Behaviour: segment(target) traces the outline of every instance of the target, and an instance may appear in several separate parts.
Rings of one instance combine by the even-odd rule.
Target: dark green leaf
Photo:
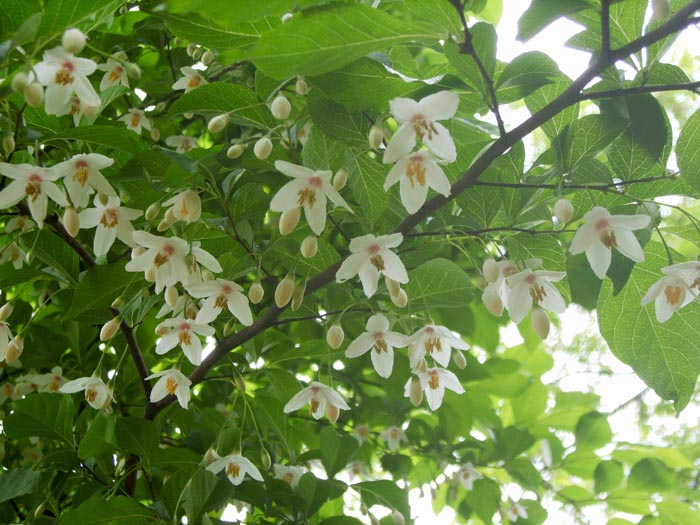
[[[388,172],[388,168],[366,154],[357,155],[346,151],[345,158],[345,165],[348,170],[348,185],[352,190],[356,200],[360,206],[362,217],[368,218],[371,227],[378,221],[385,211],[387,204],[387,195],[383,188],[384,181]]]
[[[39,393],[30,395],[23,399],[14,402],[12,413],[8,415],[4,422],[4,431],[9,437],[17,439],[35,436],[52,440],[58,440],[70,446],[74,446],[73,422],[76,412],[71,396],[47,393]]]
[[[484,523],[491,523],[494,515],[500,506],[501,496],[501,492],[500,485],[495,481],[489,478],[475,480],[472,490],[468,492],[466,499],[469,505]]]
[[[518,23],[518,34],[517,38],[522,41],[527,41],[538,33],[547,26],[558,18],[568,15],[589,7],[589,5],[583,0],[534,0],[529,8],[521,17]]]
[[[596,493],[605,492],[609,492],[619,487],[624,479],[624,469],[622,464],[615,460],[606,460],[599,463],[594,472],[595,491]]]
[[[632,468],[629,475],[627,483],[628,492],[641,492],[650,494],[660,492],[668,491],[674,488],[677,482],[677,476],[675,471],[670,468],[664,463],[658,459],[654,458],[645,458],[636,463]]]
[[[124,451],[138,455],[150,470],[150,458],[153,450],[158,447],[159,441],[159,432],[156,426],[150,421],[144,419],[133,417],[124,417],[116,419],[115,434],[120,446]]]
[[[133,499],[125,496],[118,496],[108,500],[100,498],[91,499],[83,503],[76,509],[72,509],[62,515],[59,524],[64,525],[80,524],[85,525],[134,525],[146,523],[154,523],[158,521],[153,511],[141,505]]]
[[[308,108],[313,123],[324,133],[334,140],[343,141],[356,148],[368,149],[368,133],[372,123],[362,112],[350,112],[342,106],[326,97],[319,91],[312,91],[308,97]]]
[[[333,478],[336,474],[346,466],[349,459],[358,447],[357,439],[344,435],[339,435],[333,427],[330,426],[323,429],[320,434],[319,440],[321,455],[321,460],[329,478]]]
[[[78,449],[78,456],[82,459],[88,459],[106,453],[114,453],[119,450],[120,446],[116,439],[115,430],[115,418],[112,414],[100,413],[90,422],[87,432],[80,442]]]
[[[416,305],[425,305],[429,307],[458,308],[465,306],[471,302],[474,296],[474,290],[469,276],[454,262],[442,258],[438,258],[427,262],[412,270],[409,275],[410,280],[406,287],[407,294]]]
[[[40,478],[41,476],[40,472],[30,469],[21,468],[3,472],[0,476],[0,503],[35,492],[39,487]]]
[[[700,110],[692,115],[685,124],[679,137],[676,148],[676,153],[681,174],[695,190],[700,190]]]
[[[359,493],[364,504],[368,507],[376,504],[384,506],[392,510],[397,510],[403,515],[406,520],[410,520],[410,508],[408,502],[408,495],[406,491],[398,487],[394,482],[386,480],[378,480],[376,481],[367,481],[354,484],[350,486]]]

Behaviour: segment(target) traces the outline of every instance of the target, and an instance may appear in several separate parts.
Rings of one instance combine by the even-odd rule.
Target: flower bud
[[[373,150],[377,150],[383,142],[384,138],[383,130],[380,126],[374,125],[370,129],[368,136],[369,147]]]
[[[165,292],[165,301],[167,305],[174,308],[177,303],[179,296],[178,292],[175,286],[167,286]]]
[[[189,43],[186,48],[186,52],[189,57],[192,57],[197,48],[197,47],[195,44],[191,43]]]
[[[241,144],[236,144],[229,147],[226,153],[227,157],[232,160],[241,157],[245,150],[245,147]]]
[[[141,70],[139,66],[137,64],[133,63],[127,63],[126,65],[126,69],[127,75],[130,79],[135,80],[139,80],[141,76]]]
[[[455,364],[459,369],[463,369],[467,366],[467,362],[462,352],[457,349],[453,349],[452,353],[452,357],[453,361]]]
[[[564,224],[568,223],[571,219],[574,212],[574,208],[570,201],[564,198],[559,198],[556,202],[553,208],[554,215],[560,223]]]
[[[110,307],[114,309],[119,310],[123,308],[125,304],[125,300],[122,296],[118,296],[111,304]]]
[[[137,246],[131,250],[131,260],[133,260],[137,257],[145,253],[145,248],[141,247],[142,246]]]
[[[201,60],[204,65],[208,65],[212,63],[215,57],[215,53],[211,50],[208,50],[202,54]]]
[[[24,92],[25,101],[30,107],[37,108],[43,103],[44,97],[44,93],[43,88],[38,82],[33,82],[25,87]]]
[[[652,0],[652,19],[654,20],[661,21],[666,19],[670,16],[671,10],[669,0]]]
[[[489,312],[494,316],[499,317],[502,315],[504,307],[502,300],[498,293],[492,289],[487,287],[484,291],[482,295],[482,301]]]
[[[426,373],[427,371],[427,363],[426,361],[423,357],[418,363],[415,368],[416,372]],[[410,356],[410,352],[409,350],[409,354]]]
[[[330,404],[326,404],[326,415],[328,419],[331,423],[335,423],[337,421],[340,412],[338,407],[334,405]]]
[[[156,278],[156,269],[152,267],[149,267],[144,274],[144,279],[148,282],[155,282]]]
[[[11,364],[15,362],[21,355],[23,351],[24,345],[24,341],[21,336],[17,336],[8,343],[6,350],[5,360],[7,364]]]
[[[25,89],[29,83],[27,74],[23,72],[17,72],[13,77],[11,83],[11,89],[16,93],[22,93]]]
[[[305,294],[306,284],[304,283],[303,285],[299,284],[294,287],[294,288],[290,310],[294,311],[298,310],[302,304]]]
[[[261,160],[266,160],[270,155],[272,151],[273,146],[271,140],[267,137],[262,137],[255,143],[254,148],[254,153],[257,158]]]
[[[223,329],[223,333],[224,337],[225,337],[232,333],[236,323],[236,318],[232,318],[228,320]]]
[[[225,128],[228,123],[229,119],[228,114],[225,113],[218,115],[209,120],[208,125],[208,129],[210,133],[217,133],[221,131]]]
[[[107,341],[113,338],[117,332],[120,326],[120,321],[119,317],[115,317],[103,325],[100,331],[100,341]]]
[[[234,377],[234,382],[236,386],[240,393],[244,394],[246,391],[246,383],[244,379],[240,374],[236,374]]]
[[[403,308],[407,305],[408,299],[407,293],[402,288],[396,296],[390,295],[390,298],[393,304],[398,308]]]
[[[482,275],[478,275],[480,276],[477,276],[475,281],[475,285],[478,289],[483,291],[488,285],[488,281]]]
[[[295,207],[285,211],[281,213],[279,224],[279,230],[281,235],[286,235],[292,232],[295,228],[300,220],[300,216],[301,212],[299,207]]]
[[[155,110],[158,112],[162,112],[166,110],[167,106],[168,105],[164,102],[158,102],[160,103],[156,104]]]
[[[295,290],[294,282],[293,278],[288,274],[282,281],[280,281],[276,288],[274,296],[275,300],[275,303],[278,308],[282,308],[287,305],[290,301]]]
[[[293,13],[289,12],[282,14],[280,18],[281,23],[284,23],[288,21],[293,17]]]
[[[306,258],[311,258],[315,256],[318,250],[318,245],[317,238],[313,235],[308,235],[303,241],[300,248],[301,254]]]
[[[336,191],[339,191],[346,185],[348,176],[348,172],[345,168],[341,168],[334,176],[333,181],[333,186]]]
[[[342,345],[344,338],[344,332],[342,327],[339,322],[335,322],[330,328],[327,332],[326,337],[327,344],[333,349],[338,349]]]
[[[303,77],[297,77],[295,85],[295,92],[299,95],[303,96],[307,95],[309,91],[309,87],[307,82],[306,81]]]
[[[77,235],[80,227],[80,223],[79,216],[75,209],[71,207],[69,207],[64,210],[63,219],[63,224],[67,232],[73,237]]]
[[[150,221],[155,219],[158,215],[160,211],[160,207],[159,203],[151,203],[153,204],[149,205],[145,212],[144,216],[146,220]]]
[[[192,58],[196,61],[199,60],[203,53],[203,51],[200,47],[196,48],[192,54]]]
[[[80,111],[85,115],[88,117],[93,117],[98,114],[99,107],[81,102],[80,105]]]
[[[4,321],[10,317],[13,311],[13,304],[11,303],[5,303],[0,309],[0,321]]]
[[[536,334],[542,339],[546,339],[549,333],[550,327],[550,322],[549,318],[544,310],[540,308],[535,308],[532,313],[531,320],[531,324]]]
[[[385,284],[390,295],[391,296],[397,296],[400,294],[401,288],[399,283],[389,277],[385,275]]]
[[[391,518],[394,523],[398,525],[405,525],[405,520],[403,516],[399,511],[395,510],[391,513]]]
[[[158,141],[160,140],[160,132],[157,128],[153,127],[150,131],[150,135],[153,141]]]
[[[259,304],[264,296],[264,290],[260,282],[261,281],[255,281],[251,286],[248,293],[248,297],[251,303],[255,304]]]
[[[161,220],[157,227],[157,232],[162,232],[166,231],[171,227],[173,223],[170,222],[166,219],[162,219],[164,220]]]
[[[207,449],[207,450],[204,457],[204,462],[208,465],[214,462],[218,457],[215,451],[211,449]]]
[[[188,120],[192,119],[194,115],[192,112],[184,112],[183,115],[184,118]]]
[[[81,52],[85,46],[86,42],[86,37],[78,28],[72,28],[65,30],[62,36],[62,46],[68,53],[77,54]]]
[[[270,469],[272,465],[271,457],[270,456],[266,449],[263,448],[261,454],[261,462],[264,468],[266,469]]]
[[[414,375],[411,380],[409,391],[409,398],[412,404],[417,407],[422,403],[423,394],[423,390],[419,378]]]
[[[4,152],[8,155],[14,151],[16,146],[14,136],[11,134],[6,134],[3,138],[2,143]]]
[[[270,107],[271,112],[274,117],[279,120],[286,120],[289,115],[291,111],[291,102],[283,95],[281,94],[276,96],[272,103]]]
[[[201,273],[202,275],[202,280],[205,281],[213,281],[215,278],[212,272],[207,269],[203,269]]]
[[[489,258],[485,259],[482,268],[482,272],[485,279],[489,282],[495,282],[499,278],[500,274],[498,263],[493,259]]]

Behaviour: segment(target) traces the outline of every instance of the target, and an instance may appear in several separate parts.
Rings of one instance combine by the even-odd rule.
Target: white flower
[[[327,405],[336,409],[349,410],[350,408],[342,397],[336,391],[329,387],[318,382],[313,382],[293,396],[283,409],[286,414],[297,410],[308,403],[310,404],[311,414],[316,420],[320,419],[323,415]]]
[[[201,217],[201,199],[196,191],[189,189],[179,193],[173,197],[163,202],[163,206],[171,206],[172,213],[176,220],[181,221],[185,221],[189,223],[196,222]],[[166,217],[168,213],[166,210]]]
[[[21,269],[23,265],[26,260],[26,255],[14,242],[10,242],[3,248],[0,254],[0,265],[4,264],[11,261],[15,269]]]
[[[181,153],[185,153],[193,149],[198,147],[198,142],[197,138],[189,136],[181,135],[174,135],[166,138],[165,141],[166,145],[170,147],[176,148],[176,152]]]
[[[160,323],[159,328],[165,329],[169,329],[156,345],[156,353],[160,355],[164,354],[176,346],[179,345],[190,362],[196,366],[200,364],[202,360],[202,344],[197,334],[204,336],[213,336],[215,333],[215,329],[207,324],[203,323],[198,319],[193,320],[180,317],[169,319]]]
[[[54,366],[50,373],[43,374],[32,377],[32,382],[38,386],[38,390],[42,392],[50,392],[54,393],[59,392],[61,387],[67,383],[67,379],[63,375],[61,366]]]
[[[549,282],[564,279],[566,272],[548,271],[539,270],[535,271],[527,268],[522,271],[506,278],[509,290],[507,302],[507,307],[512,320],[516,324],[521,322],[529,311],[533,303],[553,312],[561,314],[565,311],[566,307],[564,300],[556,288]]]
[[[177,237],[159,237],[143,231],[135,231],[132,235],[133,241],[148,249],[127,263],[125,267],[126,271],[143,271],[149,279],[155,281],[155,287],[156,293],[160,293],[164,287],[173,285],[178,282],[187,283],[190,277],[188,267],[185,259],[190,251],[190,246],[186,241]]]
[[[189,286],[188,291],[192,297],[201,298],[207,298],[202,305],[198,318],[206,322],[210,322],[216,318],[225,306],[244,326],[250,326],[253,322],[252,313],[249,306],[248,298],[242,293],[243,288],[234,282],[222,279],[215,279],[217,280],[206,281]]]
[[[33,218],[41,228],[47,214],[48,202],[48,196],[61,206],[68,206],[69,203],[65,195],[54,182],[61,177],[61,173],[53,168],[44,168],[26,164],[16,164],[0,163],[0,174],[14,180],[0,192],[0,209],[5,209],[16,204],[26,196],[29,209]]]
[[[690,289],[696,289],[700,292],[700,261],[689,261],[691,262],[679,263],[662,268],[661,271],[666,275],[670,275],[677,276],[683,279],[683,280]]]
[[[58,164],[55,168],[63,179],[64,185],[73,204],[78,207],[85,207],[89,198],[88,190],[92,188],[108,196],[117,196],[115,191],[100,170],[112,165],[114,160],[100,154],[92,153],[75,155],[71,159]]]
[[[471,347],[460,338],[454,336],[450,330],[443,326],[429,324],[419,330],[408,338],[410,366],[415,368],[426,355],[432,356],[435,361],[444,367],[448,367],[452,348],[463,350],[467,350]]]
[[[593,271],[600,279],[604,278],[611,262],[611,249],[616,248],[625,256],[636,262],[641,262],[645,259],[641,246],[632,231],[644,228],[650,223],[650,217],[646,215],[612,215],[604,208],[596,206],[582,217],[585,222],[574,235],[570,248],[571,254],[585,253]]]
[[[258,481],[264,481],[260,472],[252,462],[240,454],[231,454],[226,456],[215,459],[206,469],[215,473],[225,470],[226,475],[232,484],[237,486],[241,484],[246,474]]]
[[[188,274],[188,278],[181,282],[186,286],[190,286],[202,282],[201,270],[200,265],[212,272],[219,273],[223,271],[223,269],[215,257],[205,250],[201,248],[201,242],[197,241],[193,241],[191,247],[191,261],[187,268]]]
[[[285,466],[275,463],[274,468],[275,477],[288,483],[292,488],[296,488],[301,477],[308,472],[305,468],[297,466]]]
[[[87,229],[97,227],[92,246],[96,257],[106,255],[117,237],[128,246],[136,246],[132,237],[134,228],[130,222],[141,216],[142,211],[134,209],[121,207],[119,197],[108,197],[106,205],[102,203],[98,197],[94,199],[95,208],[86,209],[79,213],[80,227]]]
[[[516,522],[519,518],[528,519],[528,514],[526,510],[523,506],[518,503],[513,502],[511,506],[507,512],[507,516],[510,522]]]
[[[401,428],[396,426],[392,426],[387,428],[382,431],[380,435],[383,440],[387,442],[388,448],[392,451],[396,451],[399,447],[401,441],[406,441],[406,437],[404,432]]]
[[[8,220],[5,227],[5,233],[11,233],[17,231],[25,232],[32,229],[36,227],[36,224],[28,217],[23,215],[19,215]]]
[[[352,342],[350,343],[344,355],[349,358],[354,358],[362,355],[371,350],[371,358],[374,368],[380,376],[386,378],[390,376],[393,368],[394,355],[393,348],[406,346],[406,337],[398,333],[389,331],[389,321],[383,314],[377,314],[370,317],[366,324],[367,332],[363,333]]]
[[[445,391],[445,387],[459,394],[464,393],[464,389],[455,374],[448,370],[440,368],[428,368],[426,372],[414,371],[418,377],[422,388],[425,392],[428,403],[431,410],[436,410],[441,406]],[[413,380],[409,379],[405,386],[404,397],[410,397],[411,381]]]
[[[450,195],[451,190],[450,183],[443,171],[435,161],[430,153],[426,151],[417,151],[404,156],[396,163],[387,176],[384,186],[385,191],[400,181],[400,194],[402,202],[409,214],[415,214],[422,206],[426,200],[429,187],[446,197]]]
[[[326,219],[326,199],[330,199],[334,204],[350,209],[347,203],[333,187],[331,183],[332,171],[316,171],[287,162],[277,160],[274,168],[293,179],[282,187],[273,198],[270,203],[270,210],[277,212],[282,212],[303,206],[307,221],[312,231],[318,235],[322,233],[325,227]]]
[[[163,399],[168,395],[175,395],[182,408],[187,409],[190,398],[190,392],[191,380],[181,373],[179,369],[174,368],[152,374],[145,379],[150,379],[159,378],[151,391],[150,398],[150,403],[155,403]]]
[[[401,284],[409,282],[408,275],[402,261],[388,248],[394,248],[401,244],[404,236],[400,233],[376,237],[370,234],[355,238],[350,241],[349,247],[352,254],[345,259],[336,274],[336,282],[341,283],[358,274],[362,283],[365,295],[369,298],[376,292],[380,275],[382,274]]]
[[[4,321],[0,321],[0,361],[4,360],[7,354],[7,348],[9,344],[13,337],[8,323]]]
[[[390,109],[395,119],[400,125],[385,149],[383,163],[393,163],[413,150],[418,138],[434,153],[439,157],[449,162],[456,160],[456,148],[447,128],[435,121],[448,119],[454,116],[458,108],[459,100],[457,93],[444,91],[425,97],[418,102],[407,98],[397,98],[390,101]]]
[[[64,384],[59,390],[62,393],[70,394],[85,390],[85,398],[90,406],[96,409],[104,409],[112,402],[112,390],[105,384],[101,378],[93,376],[91,377],[82,377]]]
[[[128,88],[129,87],[127,70],[125,66],[120,62],[112,58],[108,58],[106,63],[96,65],[97,69],[106,72],[100,82],[100,90],[103,91],[112,86],[120,84]]]
[[[641,305],[644,306],[653,300],[655,301],[655,309],[657,320],[662,323],[668,320],[675,311],[685,306],[695,298],[695,296],[681,276],[677,274],[671,273],[664,276],[651,286],[641,301]],[[668,269],[673,267],[668,267],[661,270],[666,274]]]
[[[126,113],[117,119],[118,120],[124,122],[127,128],[141,135],[142,128],[151,131],[151,123],[143,110],[135,108],[130,108]]]
[[[369,436],[370,432],[369,428],[365,425],[360,425],[355,428],[353,432],[353,436],[358,440],[361,446],[366,440]]]
[[[184,89],[186,93],[208,82],[194,69],[190,67],[184,67],[180,68],[183,77],[179,79],[172,85],[172,89],[177,90]]]
[[[478,471],[474,467],[472,463],[465,463],[460,469],[458,474],[461,483],[466,490],[471,491],[473,487],[474,482],[479,479],[483,479],[484,476]]]
[[[43,61],[35,65],[34,69],[39,83],[47,87],[45,101],[45,110],[47,114],[60,116],[66,113],[65,109],[74,92],[84,104],[95,107],[100,107],[101,99],[86,77],[96,70],[96,63],[88,59],[75,57],[59,46],[44,52]]]

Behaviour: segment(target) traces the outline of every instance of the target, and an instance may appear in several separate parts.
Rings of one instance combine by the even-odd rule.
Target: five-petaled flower
[[[646,215],[611,215],[607,209],[597,206],[583,216],[584,223],[574,235],[570,248],[571,254],[585,253],[593,271],[600,279],[604,278],[610,265],[612,256],[611,252],[612,248],[616,248],[625,256],[636,262],[641,262],[645,259],[641,246],[632,231],[644,228],[650,223],[650,217]]]
[[[479,479],[483,479],[484,476],[478,471],[474,468],[473,464],[469,463],[465,463],[460,469],[458,473],[459,478],[462,485],[466,490],[471,491],[473,487],[474,482]]]
[[[198,71],[190,67],[181,67],[180,70],[183,76],[172,85],[172,89],[177,90],[184,89],[186,93],[202,85],[207,84],[207,82]]]
[[[387,145],[383,159],[383,163],[392,163],[405,156],[413,150],[418,138],[437,156],[449,162],[456,160],[456,148],[448,129],[436,121],[449,119],[455,115],[460,101],[456,92],[443,91],[425,97],[418,102],[407,98],[397,98],[390,101],[390,110],[396,120],[400,125]]]
[[[297,466],[286,466],[279,464],[275,464],[274,469],[275,477],[289,484],[292,488],[296,488],[301,477],[308,472],[305,468]]]
[[[132,235],[133,241],[139,245],[145,247],[146,251],[137,256],[126,264],[125,271],[141,271],[145,272],[147,280],[154,281],[156,293],[160,293],[164,287],[173,285],[178,282],[187,283],[190,277],[186,258],[190,251],[190,246],[186,241],[177,237],[160,237],[144,231],[135,231]]]
[[[371,358],[374,368],[380,376],[386,378],[390,376],[393,368],[394,356],[393,348],[406,346],[406,337],[401,334],[389,331],[389,321],[383,314],[377,314],[370,317],[366,324],[367,331],[358,336],[348,347],[345,353],[345,357],[352,358],[360,356],[371,350]]]
[[[207,337],[215,335],[215,329],[202,321],[198,318],[194,320],[181,317],[176,317],[164,321],[159,324],[158,329],[167,331],[156,345],[156,353],[160,355],[164,354],[176,346],[179,345],[190,362],[196,366],[200,364],[202,360],[202,345],[198,335]]]
[[[205,468],[214,473],[224,470],[227,477],[232,484],[237,486],[241,484],[246,474],[258,481],[264,481],[260,472],[252,462],[240,454],[231,454],[215,459],[212,463]]]
[[[664,276],[651,286],[641,301],[642,307],[654,300],[657,320],[662,323],[668,320],[674,312],[690,303],[697,295],[697,289],[700,285],[700,263],[694,261],[667,266],[661,269]]]
[[[100,90],[103,91],[112,86],[120,84],[128,88],[129,87],[127,69],[123,62],[127,57],[122,53],[119,55],[114,55],[115,58],[107,58],[106,63],[96,65],[97,69],[105,72],[100,83]],[[114,59],[117,58],[123,59],[121,61]]]
[[[190,392],[191,380],[183,374],[176,368],[170,369],[155,373],[145,378],[152,379],[159,378],[151,391],[150,398],[150,403],[155,403],[163,399],[169,395],[175,395],[182,408],[187,409],[190,398]]]
[[[377,289],[379,278],[382,274],[399,283],[404,284],[408,282],[408,275],[404,266],[399,257],[388,249],[398,247],[403,240],[403,235],[398,233],[376,237],[370,234],[354,238],[350,241],[349,248],[352,253],[344,261],[336,273],[336,282],[341,283],[358,274],[362,283],[364,293],[368,298],[373,296]]]
[[[551,282],[559,281],[565,277],[566,273],[557,271],[532,270],[527,268],[522,271],[506,278],[509,291],[507,301],[507,307],[512,320],[516,324],[521,322],[529,311],[533,303],[550,311],[561,314],[565,311],[566,305],[561,295]]]
[[[286,414],[297,410],[308,403],[310,404],[311,415],[317,420],[322,417],[327,408],[329,419],[334,423],[338,415],[338,410],[349,410],[350,408],[340,394],[331,388],[318,382],[313,382],[293,396],[283,409]]]
[[[201,307],[198,318],[206,322],[211,322],[219,315],[223,308],[227,307],[231,314],[239,320],[243,325],[248,326],[252,324],[253,320],[248,299],[242,292],[243,288],[236,283],[232,281],[221,279],[217,279],[194,284],[187,288],[191,296],[197,298],[206,298]]]
[[[165,142],[167,146],[175,148],[177,153],[186,153],[191,150],[198,147],[198,140],[196,137],[181,135],[174,135],[166,138]]]
[[[107,386],[100,377],[93,376],[79,378],[68,382],[59,388],[60,393],[70,394],[85,390],[85,398],[89,405],[96,409],[104,409],[112,402],[112,389]]]
[[[151,131],[151,125],[150,121],[143,110],[136,108],[131,108],[123,115],[116,120],[118,120],[125,123],[127,129],[131,130],[138,134],[141,134],[142,128]]]
[[[108,196],[117,196],[115,191],[100,170],[112,165],[115,160],[100,154],[92,153],[90,154],[78,154],[54,167],[63,178],[63,183],[74,206],[79,207],[85,207],[88,201],[90,187]]]
[[[331,183],[332,172],[320,170],[316,171],[284,161],[275,161],[275,169],[294,179],[282,187],[273,198],[270,203],[270,210],[277,212],[282,212],[303,206],[307,221],[311,229],[315,234],[320,235],[325,228],[326,220],[326,199],[330,199],[335,204],[351,211],[347,203],[333,187]]]
[[[464,389],[455,374],[448,370],[441,368],[430,368],[423,372],[414,369],[414,373],[418,376],[422,388],[425,392],[428,404],[431,410],[436,410],[441,406],[445,392],[445,387],[459,394],[464,393]],[[405,386],[404,397],[410,397],[412,379],[409,379]]]
[[[429,324],[420,329],[408,338],[407,342],[409,346],[409,357],[411,367],[416,367],[425,356],[429,355],[438,363],[444,367],[448,366],[450,360],[452,348],[463,350],[467,350],[471,347],[460,338],[453,335],[451,331],[443,326]]]
[[[96,227],[93,244],[93,250],[96,257],[106,255],[117,237],[128,246],[135,246],[132,236],[134,228],[130,222],[141,216],[142,212],[136,209],[121,207],[119,198],[115,196],[108,198],[105,205],[97,196],[94,200],[95,207],[81,211],[79,215],[81,228],[87,229]]]
[[[68,206],[69,203],[63,191],[53,182],[61,178],[62,174],[54,168],[44,168],[26,164],[16,164],[0,163],[0,174],[14,180],[0,192],[0,209],[4,209],[16,204],[26,196],[29,209],[32,216],[40,228],[43,227],[43,222],[47,214],[49,197],[61,206]]]
[[[385,429],[381,432],[380,437],[386,442],[388,447],[390,451],[395,451],[399,448],[401,441],[408,441],[404,432],[401,428],[396,426],[392,426]]]
[[[451,188],[448,178],[430,153],[426,151],[416,151],[403,157],[396,163],[387,176],[384,186],[385,192],[399,181],[401,201],[409,214],[415,214],[425,202],[429,187],[446,197],[450,196]]]

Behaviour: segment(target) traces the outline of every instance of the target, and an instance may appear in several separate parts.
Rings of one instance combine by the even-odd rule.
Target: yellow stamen
[[[384,261],[381,255],[375,255],[369,258],[370,262],[378,271],[382,271],[386,268],[385,267]]]
[[[240,466],[237,464],[232,462],[227,464],[226,473],[227,476],[231,476],[235,478],[239,476],[240,470]]]
[[[309,208],[313,208],[316,201],[316,191],[310,188],[305,188],[298,192],[299,197],[297,202],[297,206],[301,206],[305,203],[308,203]]]
[[[85,397],[88,402],[91,403],[96,399],[98,393],[96,389],[91,387],[88,387],[85,392]]]
[[[176,381],[170,377],[169,376],[166,380],[166,391],[171,395],[175,394],[178,385]]]
[[[677,306],[681,302],[682,288],[679,286],[667,286],[664,288],[664,292],[666,299],[667,303],[673,306]]]
[[[387,343],[382,339],[377,339],[379,340],[376,340],[374,345],[374,349],[379,355],[383,352],[388,352],[387,345]]]
[[[118,216],[117,212],[113,209],[106,209],[103,213],[102,217],[100,220],[100,224],[107,228],[112,228],[118,225]]]
[[[424,165],[422,161],[422,157],[416,156],[411,159],[406,169],[406,175],[412,187],[414,187],[416,182],[421,186],[425,186],[426,182],[426,170]]]

